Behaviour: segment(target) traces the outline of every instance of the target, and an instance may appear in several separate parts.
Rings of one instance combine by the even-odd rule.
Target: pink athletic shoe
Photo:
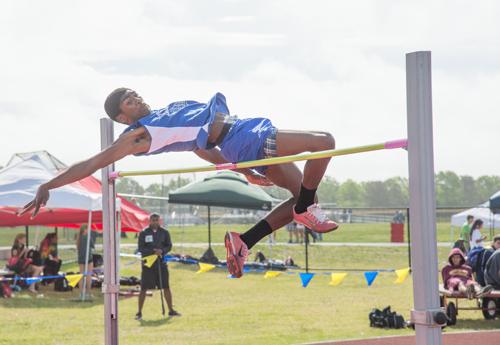
[[[339,225],[333,221],[328,218],[317,204],[313,204],[308,207],[306,212],[297,214],[293,208],[293,217],[296,222],[302,224],[306,227],[316,232],[321,233],[326,233],[337,229]]]
[[[227,265],[229,273],[235,277],[240,278],[243,274],[243,269],[245,261],[248,255],[248,250],[247,246],[241,239],[239,233],[233,232],[226,232],[225,239],[225,245],[227,253]]]

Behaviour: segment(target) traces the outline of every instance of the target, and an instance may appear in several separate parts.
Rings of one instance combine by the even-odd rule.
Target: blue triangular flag
[[[35,277],[36,278],[27,278],[26,281],[27,284],[30,285],[34,283],[37,283],[41,281],[42,279],[43,278],[39,278]]]
[[[367,282],[368,286],[371,286],[373,282],[378,274],[378,272],[376,271],[371,271],[367,272],[364,272],[364,275]]]
[[[302,285],[304,288],[308,286],[309,283],[312,279],[314,275],[314,273],[299,273],[301,281],[302,281]]]

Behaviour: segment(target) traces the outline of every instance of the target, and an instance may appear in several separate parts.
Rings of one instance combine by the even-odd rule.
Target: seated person
[[[290,256],[288,256],[285,260],[284,262],[285,266],[295,266],[295,264],[293,258]]]
[[[481,258],[481,261],[480,266],[477,272],[476,273],[476,279],[480,285],[484,286],[487,285],[484,278],[484,272],[486,267],[486,263],[487,263],[489,259],[496,250],[500,249],[500,235],[498,235],[494,237],[490,248],[486,249],[483,254]]]
[[[31,259],[27,258],[28,249],[26,245],[26,235],[23,233],[19,233],[15,238],[13,245],[11,249],[11,257],[8,262],[7,267],[12,270],[21,275],[27,275],[30,277],[36,277],[41,276],[43,270],[43,266],[32,265]],[[33,293],[37,294],[36,283],[32,283],[29,287],[29,291]]]
[[[449,263],[442,269],[442,275],[444,287],[450,294],[456,291],[458,291],[464,294],[470,299],[477,297],[481,297],[492,290],[492,286],[487,286],[483,288],[473,279],[471,267],[465,264],[465,258],[461,250],[457,248],[453,248],[450,253],[448,259]]]
[[[48,233],[45,237],[40,244],[40,255],[44,269],[44,275],[48,276],[53,275],[58,275],[61,266],[62,260],[58,258],[57,245],[57,235],[54,231],[54,233]]]
[[[497,249],[489,258],[487,262],[485,267],[484,274],[485,282],[497,290],[500,290],[500,249]]]
[[[262,263],[266,263],[267,261],[267,260],[263,253],[260,250],[256,253],[254,261],[257,262]]]

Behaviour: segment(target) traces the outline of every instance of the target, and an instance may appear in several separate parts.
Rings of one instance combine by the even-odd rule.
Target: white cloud
[[[0,138],[0,166],[15,152],[45,149],[68,163],[86,158],[99,150],[99,119],[103,114],[102,103],[108,92],[118,86],[135,87],[155,108],[180,99],[208,100],[218,90],[227,96],[230,109],[241,116],[269,116],[279,128],[331,131],[336,138],[339,148],[399,138],[406,135],[405,52],[424,49],[433,51],[433,77],[436,169],[472,175],[499,174],[498,131],[500,124],[496,94],[500,80],[500,52],[498,23],[500,5],[493,1],[465,2],[449,1],[417,2],[370,1],[365,3],[320,1],[314,3],[271,1],[242,2],[238,1],[190,2],[82,1],[71,2],[59,1],[34,2],[6,1],[0,16],[0,43],[4,48],[0,57],[0,114],[3,126],[9,128]],[[362,180],[377,179],[408,174],[404,151],[390,151],[334,159],[328,173],[342,180],[353,178]],[[128,170],[164,168],[205,164],[189,153],[143,158],[129,157],[117,166]]]

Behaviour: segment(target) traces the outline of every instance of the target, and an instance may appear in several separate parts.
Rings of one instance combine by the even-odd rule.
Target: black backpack
[[[41,255],[39,251],[34,249],[30,249],[27,253],[26,257],[32,260],[32,264],[37,266],[41,266],[42,264]]]
[[[395,313],[397,312],[392,312],[390,306],[389,306],[381,310],[374,308],[369,314],[370,327],[387,328],[391,328],[396,329],[405,328],[406,324],[404,319],[402,315]]]
[[[62,292],[71,291],[72,291],[73,287],[69,286],[67,279],[64,277],[60,277],[62,278],[56,278],[54,282],[54,291]]]

